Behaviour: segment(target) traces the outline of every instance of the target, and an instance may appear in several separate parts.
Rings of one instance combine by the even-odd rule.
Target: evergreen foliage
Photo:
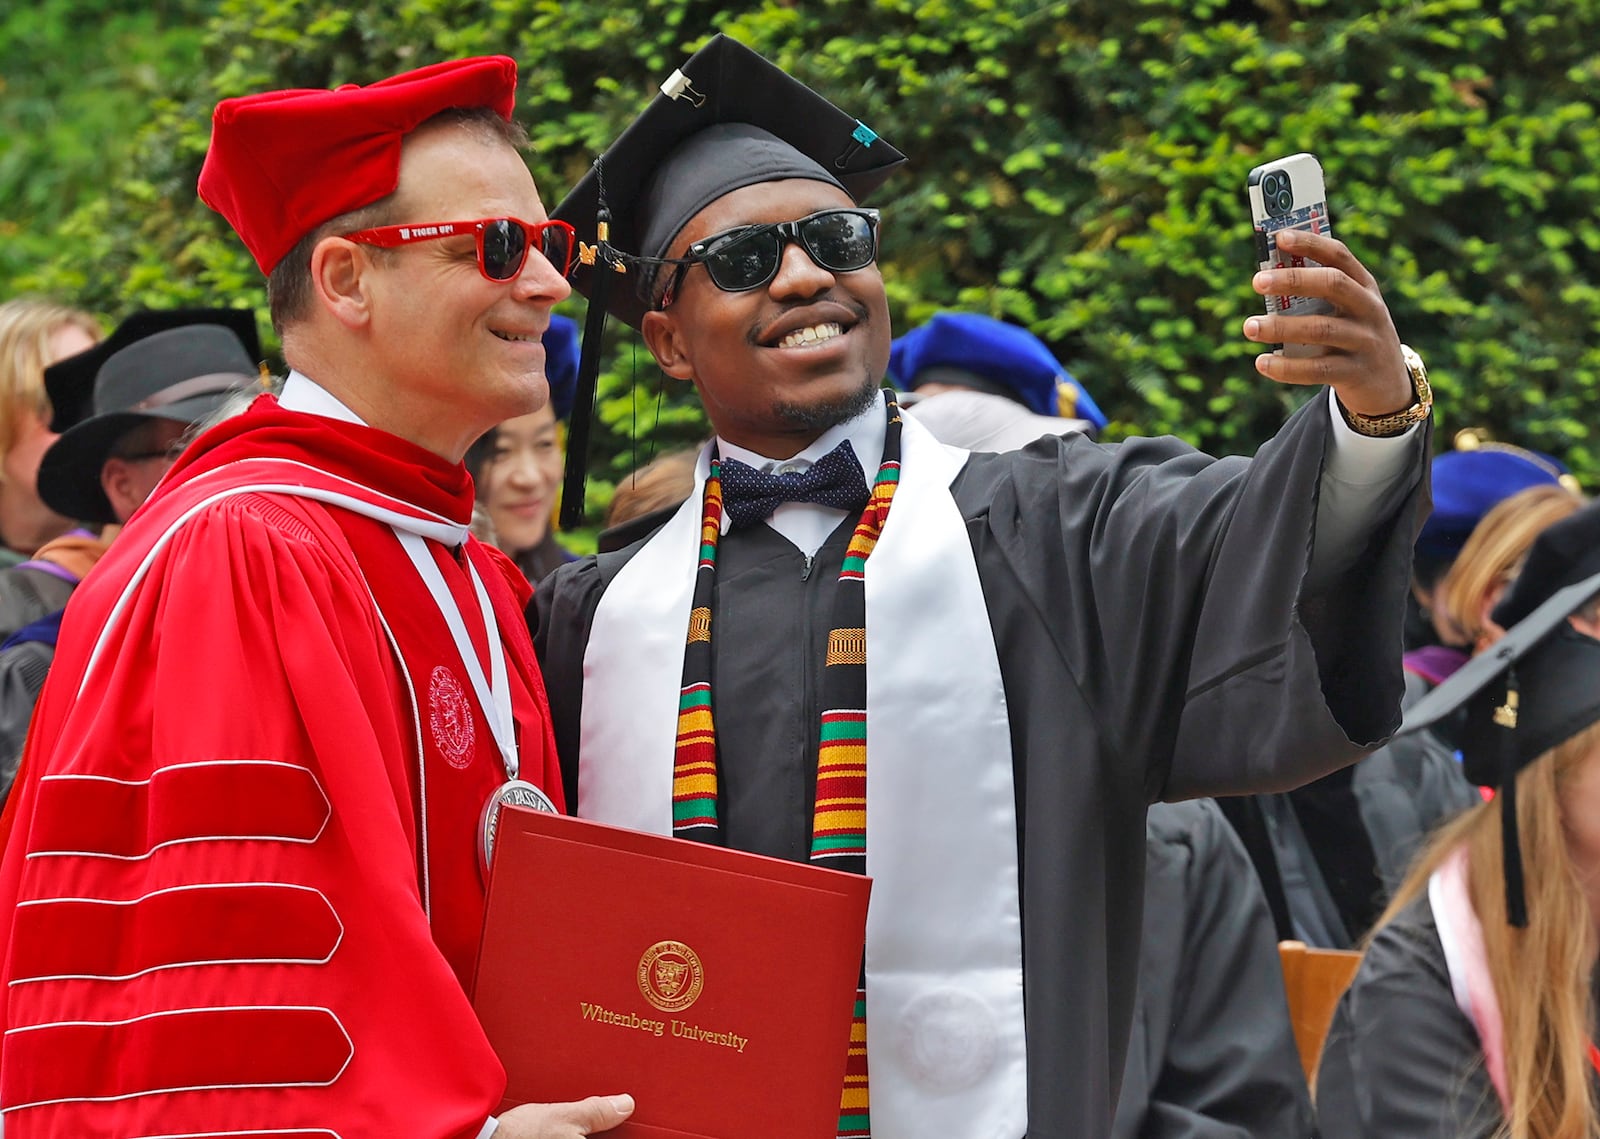
[[[56,100],[60,115],[25,119],[31,145],[0,144],[0,203],[21,230],[0,232],[0,295],[43,290],[115,316],[138,305],[233,301],[265,305],[258,275],[239,243],[193,196],[215,100],[274,87],[364,82],[442,58],[505,51],[521,65],[520,115],[533,137],[532,170],[551,206],[674,67],[715,29],[726,30],[817,87],[910,155],[911,163],[873,203],[885,207],[884,266],[896,327],[906,330],[944,306],[973,309],[1021,322],[1045,338],[1114,420],[1110,435],[1173,432],[1219,454],[1252,451],[1303,395],[1259,378],[1238,325],[1261,305],[1248,286],[1254,259],[1243,187],[1251,166],[1302,149],[1318,154],[1326,171],[1336,231],[1379,278],[1402,335],[1430,362],[1443,433],[1471,425],[1566,458],[1589,486],[1600,481],[1592,411],[1600,381],[1600,130],[1589,91],[1600,76],[1600,4],[1592,0],[1095,0],[773,0],[741,10],[698,0],[408,0],[356,10],[322,0],[221,0],[202,23],[173,34],[175,2],[148,26],[168,29],[176,59],[95,73],[80,91],[62,46],[44,78],[29,76],[29,99]],[[691,393],[662,379],[630,332],[618,326],[605,376],[596,472],[614,477],[636,461],[629,435],[654,433],[657,448],[695,440],[705,428]],[[47,0],[33,9],[99,20],[91,39],[118,34],[111,4]],[[80,125],[114,169],[89,182],[72,133]],[[20,55],[8,37],[0,42],[4,78],[16,89]]]

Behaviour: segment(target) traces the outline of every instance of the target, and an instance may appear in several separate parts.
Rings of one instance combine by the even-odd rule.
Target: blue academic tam
[[[889,369],[890,380],[904,390],[915,390],[921,383],[937,381],[955,383],[1008,396],[1040,415],[1085,419],[1101,430],[1108,419],[1039,337],[1019,326],[976,313],[944,312],[935,315],[930,321],[893,341]]]
[[[565,420],[569,417],[576,392],[580,353],[579,331],[576,322],[568,317],[553,313],[548,328],[541,340],[545,351],[545,372],[549,384],[551,405],[558,419]]]
[[[1450,451],[1436,456],[1431,463],[1433,508],[1420,533],[1416,544],[1419,552],[1453,558],[1481,519],[1499,502],[1530,487],[1557,484],[1568,469],[1552,456],[1504,444],[1490,443],[1478,449]]]

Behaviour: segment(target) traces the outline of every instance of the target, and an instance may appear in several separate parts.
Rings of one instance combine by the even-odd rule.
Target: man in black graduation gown
[[[1101,446],[1080,437],[1051,438],[1006,456],[950,451],[896,412],[879,391],[891,336],[871,214],[856,205],[903,159],[867,128],[735,43],[720,36],[684,65],[556,212],[598,248],[582,289],[611,289],[601,305],[639,329],[664,372],[695,383],[718,436],[701,457],[692,498],[647,541],[561,568],[536,591],[534,620],[572,806],[587,817],[803,861],[850,829],[855,792],[826,780],[864,761],[865,869],[875,880],[865,965],[866,1077],[842,1096],[841,1135],[991,1139],[1106,1136],[1116,1100],[1137,976],[1146,805],[1156,800],[1289,787],[1352,761],[1386,737],[1398,722],[1400,628],[1411,544],[1425,499],[1426,380],[1402,349],[1371,275],[1337,242],[1304,234],[1293,250],[1329,266],[1260,279],[1258,291],[1323,296],[1338,306],[1332,318],[1252,320],[1251,339],[1327,346],[1319,359],[1262,356],[1256,368],[1273,381],[1330,384],[1251,459],[1213,460],[1170,438]],[[854,665],[866,672],[861,708],[834,679]]]

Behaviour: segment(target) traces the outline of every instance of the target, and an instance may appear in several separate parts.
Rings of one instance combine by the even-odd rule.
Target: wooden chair
[[[1353,979],[1362,958],[1359,951],[1311,948],[1299,941],[1281,941],[1279,950],[1293,1031],[1308,1083],[1314,1079],[1324,1041],[1337,1003]]]

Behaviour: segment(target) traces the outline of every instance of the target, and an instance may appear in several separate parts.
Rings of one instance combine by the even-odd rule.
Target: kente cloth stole
[[[899,478],[901,421],[898,405],[889,397],[883,457],[868,502],[855,527],[839,575],[821,689],[820,742],[810,861],[835,869],[864,875],[866,868],[866,820],[867,706],[865,567],[888,516]],[[673,779],[673,834],[678,837],[720,845],[716,741],[711,675],[711,626],[717,549],[722,530],[721,464],[714,451],[704,489],[700,546],[683,667]],[[864,975],[856,996],[838,1130],[841,1139],[866,1139],[870,1136]]]

